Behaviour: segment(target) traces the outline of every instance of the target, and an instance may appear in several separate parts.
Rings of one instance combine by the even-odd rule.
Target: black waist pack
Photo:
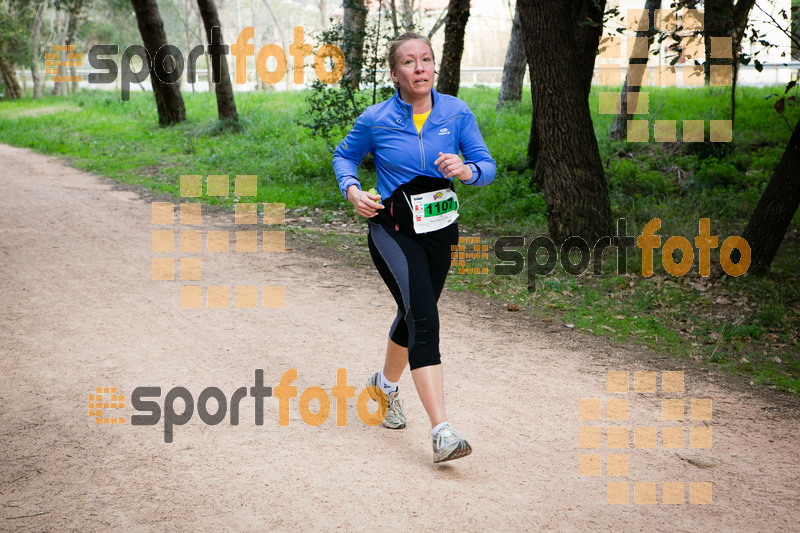
[[[413,236],[417,235],[413,225],[413,217],[410,197],[417,194],[445,189],[455,190],[452,181],[448,179],[420,175],[400,186],[388,198],[381,200],[385,208],[378,211],[378,215],[373,220],[402,233]]]

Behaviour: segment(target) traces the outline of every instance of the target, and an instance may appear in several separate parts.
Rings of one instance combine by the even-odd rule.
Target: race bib
[[[426,233],[444,228],[453,223],[458,217],[458,201],[456,193],[450,189],[443,189],[435,191],[412,195],[410,197],[410,203],[413,219],[414,230],[418,234]]]

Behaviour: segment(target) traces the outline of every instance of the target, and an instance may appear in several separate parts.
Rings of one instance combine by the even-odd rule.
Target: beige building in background
[[[495,83],[500,83],[514,15],[515,3],[502,0],[472,0],[470,16],[466,27],[464,53],[462,57],[462,80],[469,82],[471,73],[478,73],[478,82],[494,80]],[[425,27],[429,28],[448,4],[447,0],[428,0],[422,3],[427,12]],[[444,26],[438,30],[432,41],[437,57],[440,58],[444,40]],[[494,72],[481,72],[473,69],[491,69],[500,69],[500,73]]]

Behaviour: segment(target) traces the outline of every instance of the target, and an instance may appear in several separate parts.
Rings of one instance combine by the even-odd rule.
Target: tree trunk
[[[711,65],[732,65],[731,96],[731,115],[732,125],[735,121],[735,92],[738,75],[738,66],[740,47],[747,24],[750,11],[755,4],[755,0],[740,0],[734,5],[734,0],[705,0],[704,29],[705,40],[704,45],[705,53],[704,72],[706,85],[710,84],[710,73]],[[711,58],[711,41],[710,37],[731,37],[731,52],[729,58]]]
[[[238,121],[238,118],[226,56],[221,54],[218,61],[212,61],[213,77],[216,84],[216,96],[219,120],[229,120]],[[206,32],[206,36],[209,42],[214,42],[223,47],[224,42],[222,36],[218,13],[213,0],[197,0],[200,12]],[[218,34],[212,38],[215,27]]]
[[[496,109],[499,110],[508,103],[513,102],[519,102],[521,99],[526,63],[526,57],[525,53],[519,14],[519,5],[517,5],[513,21],[511,34],[504,65],[502,81]]]
[[[635,49],[629,60],[629,64],[620,99],[620,113],[616,115],[609,132],[609,139],[615,141],[627,139],[627,121],[634,119],[633,114],[627,112],[628,92],[640,93],[641,78],[644,71],[630,68],[634,65],[644,65],[643,70],[649,62],[649,48],[653,44],[655,33],[655,10],[661,8],[661,0],[646,0],[644,9],[649,15],[649,31],[636,31],[636,37],[641,38],[647,37],[647,50],[642,50],[644,41],[637,39]]]
[[[41,98],[42,88],[40,66],[39,62],[41,55],[41,39],[42,11],[44,8],[44,1],[36,9],[31,38],[32,42],[33,52],[31,60],[31,71],[33,87],[33,98],[37,99]]]
[[[749,244],[751,251],[751,262],[749,272],[758,275],[767,273],[782,240],[800,203],[800,121],[798,121],[782,157],[746,226],[742,236]]]
[[[260,50],[261,46],[261,37],[264,35],[257,30],[254,33],[254,50],[256,51]],[[266,85],[260,76],[256,75],[256,91],[263,91]],[[256,5],[253,1],[251,4],[251,17],[254,22],[258,20],[257,15]],[[327,25],[324,29],[324,31],[327,31]],[[282,48],[285,50],[287,48]]]
[[[447,6],[441,13],[427,35],[428,39],[432,39],[435,34],[446,21],[448,12]]]
[[[605,0],[573,0],[567,3],[568,17],[572,17],[573,25],[571,36],[575,45],[576,71],[579,78],[578,80],[587,99],[591,89],[591,82],[594,72],[594,65],[600,38],[602,31],[603,17],[605,10]],[[538,142],[536,130],[533,126],[535,122],[535,110],[532,116],[532,126],[528,146],[528,159],[530,167],[534,168],[538,152]],[[531,180],[531,185],[541,184],[540,177],[534,173]],[[526,57],[530,58],[530,50],[526,50]],[[523,39],[526,30],[523,23]]]
[[[11,100],[20,99],[22,96],[22,92],[13,67],[7,61],[0,50],[0,72],[5,83],[4,100]]]
[[[531,125],[527,149],[528,163],[528,168],[534,169],[536,165],[536,161],[538,157],[539,143],[538,131],[536,127],[536,115],[534,110],[532,110],[531,117]],[[535,186],[542,187],[541,176],[534,173],[532,173],[531,180],[529,184],[532,189]],[[529,80],[533,79],[532,65],[528,64],[529,76]],[[531,90],[535,90],[532,85]],[[524,31],[523,33],[523,40],[524,38]]]
[[[328,31],[328,25],[327,4],[327,0],[318,0],[319,7],[321,20],[321,26],[323,31]]]
[[[443,47],[441,64],[439,68],[439,75],[437,85],[437,92],[457,96],[460,84],[460,65],[463,53],[464,43],[464,34],[470,12],[470,0],[450,0],[448,8],[447,21],[445,25],[445,39]]]
[[[413,11],[413,0],[399,0],[402,2],[403,14],[403,26],[406,32],[414,32]]]
[[[68,48],[73,46],[77,52],[78,48],[75,44],[75,37],[80,21],[84,0],[73,0],[69,3],[68,12],[68,30],[66,36],[65,42]],[[76,67],[73,65],[68,67],[70,75],[73,81],[65,83],[64,92],[65,95],[68,89],[73,93],[77,92],[78,86]]]
[[[343,77],[351,86],[354,90],[358,90],[360,81],[363,61],[363,46],[365,35],[365,27],[367,10],[365,0],[344,0],[343,5],[344,9],[343,24],[343,50],[345,57],[345,71]]]
[[[215,85],[213,82],[212,70],[211,61],[209,54],[202,54],[205,58],[207,77],[207,81],[208,87],[207,92],[212,93],[215,89]]]
[[[154,72],[154,61],[156,54],[160,48],[168,44],[160,15],[155,0],[131,0],[135,13],[143,44],[149,54],[150,77],[156,102],[160,126],[166,126],[181,122],[186,120],[185,106],[179,88],[176,84],[167,84],[158,79]]]
[[[584,30],[576,31],[575,12],[587,12],[585,5],[576,10],[573,2],[552,2],[545,0],[520,0],[520,14],[526,51],[531,70],[533,121],[532,135],[536,137],[538,146],[533,177],[542,183],[548,212],[548,225],[551,238],[559,244],[572,236],[580,236],[592,246],[600,237],[612,235],[611,212],[606,182],[590,115],[586,84],[588,59],[583,56],[589,52],[585,44],[590,41],[590,33]],[[594,60],[599,36],[590,57]],[[593,33],[599,34],[602,29],[593,28]],[[595,0],[581,0],[584,5]]]
[[[568,11],[567,17],[571,13],[577,12],[577,17],[573,17],[574,37],[578,72],[587,100],[591,89],[591,84],[594,73],[594,67],[600,38],[602,34],[606,0],[572,0],[572,4],[578,4],[578,8]]]
[[[54,43],[59,45],[66,44],[66,35],[69,29],[69,20],[68,13],[60,9],[59,3],[55,3],[55,18],[54,23],[55,27],[54,38]],[[54,82],[53,93],[54,96],[62,96],[67,94],[67,82],[61,81],[66,75],[66,68],[59,63],[56,74],[57,78]],[[58,58],[64,52],[59,52]]]
[[[397,14],[396,0],[390,0],[391,15],[391,19],[393,28],[393,36],[400,36]]]
[[[791,43],[790,50],[791,48],[791,57],[793,61],[800,61],[800,0],[792,0],[791,6],[789,35]]]
[[[704,67],[705,84],[710,85],[710,66],[713,64],[729,64],[730,59],[716,59],[711,57],[711,41],[710,37],[728,37],[732,35],[733,16],[734,4],[734,0],[704,0],[704,20],[703,29],[705,58]]]
[[[274,23],[274,27],[279,37],[281,44],[282,50],[289,50],[285,32],[279,18],[268,0],[261,0],[269,12]],[[291,90],[291,76],[285,76],[287,90]],[[257,77],[260,89],[264,87],[264,83],[260,76]],[[259,50],[261,48],[255,48],[255,50]]]
[[[732,76],[731,99],[731,116],[732,128],[735,122],[736,94],[736,87],[738,79],[739,65],[739,58],[741,47],[741,42],[743,38],[750,12],[755,3],[755,0],[739,0],[735,7],[733,20],[732,57]]]

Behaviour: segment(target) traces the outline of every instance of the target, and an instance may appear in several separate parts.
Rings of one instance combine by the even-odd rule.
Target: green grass
[[[3,102],[0,106],[0,140],[49,154],[68,156],[76,167],[145,187],[162,194],[178,195],[180,174],[237,174],[258,176],[259,201],[285,203],[289,206],[330,206],[338,204],[341,197],[329,181],[323,186],[308,186],[330,172],[330,166],[324,143],[311,138],[294,118],[302,114],[303,101],[295,94],[287,93],[237,94],[237,107],[244,126],[243,133],[234,133],[218,127],[214,97],[208,93],[183,94],[190,120],[175,127],[163,128],[158,127],[152,94],[132,93],[130,102],[123,102],[113,93],[87,91],[66,98],[48,97],[38,101]],[[58,108],[56,112],[26,116],[26,112],[38,108]]]
[[[304,120],[304,92],[236,93],[236,101],[243,127],[239,132],[218,124],[213,93],[184,93],[188,122],[169,128],[159,128],[151,93],[132,93],[130,102],[121,102],[114,92],[89,91],[69,96],[0,103],[0,142],[29,147],[39,152],[65,157],[77,167],[150,189],[157,195],[177,196],[180,174],[257,174],[260,202],[284,202],[288,208],[325,222],[365,223],[353,216],[337,188],[326,143],[298,124]],[[447,280],[451,289],[477,291],[522,309],[543,321],[563,323],[584,331],[719,367],[763,385],[800,395],[800,288],[797,262],[800,215],[796,215],[767,277],[728,277],[717,267],[710,278],[699,277],[696,260],[688,275],[678,279],[665,273],[658,249],[654,258],[655,276],[642,277],[639,249],[630,249],[624,271],[618,272],[613,250],[606,251],[601,275],[570,276],[559,266],[550,274],[537,277],[534,291],[529,291],[525,272],[515,276],[454,274]],[[613,115],[598,115],[598,89],[589,96],[598,143],[609,186],[613,219],[627,219],[628,235],[637,235],[648,220],[660,217],[662,245],[670,235],[681,235],[693,242],[700,218],[711,218],[711,233],[721,238],[740,234],[791,134],[786,122],[773,110],[770,96],[783,88],[739,88],[733,143],[674,144],[611,142],[606,137]],[[526,153],[531,106],[528,89],[520,103],[495,113],[497,90],[478,86],[459,93],[475,113],[484,138],[498,164],[498,178],[489,188],[460,187],[461,226],[488,242],[501,235],[522,235],[527,245],[535,236],[547,234],[546,208],[541,190],[529,187]],[[689,119],[709,121],[729,119],[729,91],[718,88],[684,89],[648,88],[650,114],[642,118],[678,121]],[[368,262],[361,237],[294,230],[295,235],[346,255],[353,265]],[[359,177],[367,188],[376,180],[374,169],[361,168]],[[800,107],[787,106],[785,114],[791,125],[800,117]],[[497,261],[493,259],[477,263],[491,269]],[[719,252],[712,252],[711,265],[719,265]],[[205,197],[203,201],[219,204],[219,199]]]

